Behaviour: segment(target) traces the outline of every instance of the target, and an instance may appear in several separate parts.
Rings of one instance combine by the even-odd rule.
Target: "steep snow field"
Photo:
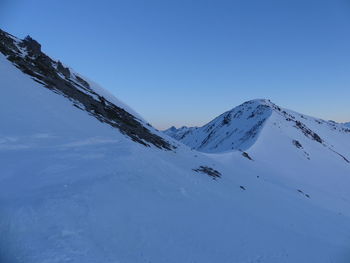
[[[2,123],[0,133],[0,262],[15,263],[102,262],[106,263],[143,262],[163,263],[194,262],[246,263],[250,262],[282,263],[309,262],[350,262],[350,165],[330,149],[334,148],[349,157],[348,145],[340,131],[338,136],[326,137],[328,124],[308,123],[311,127],[320,125],[320,138],[328,138],[322,144],[301,134],[298,129],[285,131],[279,115],[272,110],[260,116],[270,116],[256,136],[243,144],[249,153],[245,157],[239,150],[210,154],[198,152],[165,136],[163,139],[178,147],[172,150],[160,149],[153,145],[147,147],[135,141],[115,128],[97,119],[86,111],[76,107],[71,100],[46,88],[18,69],[0,53],[0,118]],[[204,170],[217,171],[220,177],[209,176]],[[298,148],[292,143],[292,139],[300,141],[303,148]],[[255,123],[250,123],[246,126],[253,127]]]

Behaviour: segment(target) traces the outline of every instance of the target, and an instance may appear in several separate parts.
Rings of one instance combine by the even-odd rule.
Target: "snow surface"
[[[319,130],[326,146],[307,138],[296,129],[292,130],[277,114],[263,112],[260,117],[270,116],[259,131],[256,138],[251,138],[240,146],[249,147],[249,154],[253,160],[246,159],[239,150],[210,154],[197,152],[181,144],[175,151],[166,151],[136,143],[113,128],[73,106],[71,101],[43,87],[16,68],[0,53],[0,118],[1,122],[0,139],[0,262],[15,263],[102,262],[106,263],[165,262],[201,262],[239,263],[258,262],[274,263],[317,262],[350,262],[350,165],[326,147],[333,147],[349,157],[349,145],[341,131],[334,137],[326,136],[329,132],[329,123],[318,124],[308,117],[308,125]],[[192,171],[202,165],[214,168],[221,173],[221,178],[214,180],[205,174]],[[303,151],[292,144],[292,139],[297,139],[302,143]],[[304,150],[310,154],[310,160],[306,158]],[[249,122],[245,128],[253,127]]]

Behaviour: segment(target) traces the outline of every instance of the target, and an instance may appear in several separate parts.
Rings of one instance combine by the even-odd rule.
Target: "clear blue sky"
[[[258,98],[268,98],[281,106],[322,118],[340,121],[350,120],[350,0],[253,0],[230,1],[218,0],[209,1],[203,0],[142,0],[109,1],[59,0],[0,0],[0,27],[21,38],[29,34],[43,45],[43,50],[54,58],[59,59],[79,72],[100,84],[137,111],[156,127],[162,129],[172,125],[201,125],[227,110],[247,100]]]

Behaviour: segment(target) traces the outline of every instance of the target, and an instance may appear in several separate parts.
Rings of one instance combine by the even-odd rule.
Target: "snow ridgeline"
[[[288,151],[295,147],[304,152],[306,158],[311,159],[310,154],[315,151],[329,151],[333,153],[335,157],[339,158],[348,163],[350,159],[349,148],[350,128],[332,121],[326,121],[308,116],[289,110],[280,107],[268,100],[258,99],[243,103],[243,104],[231,110],[224,113],[202,127],[183,127],[177,130],[174,126],[163,132],[169,136],[172,137],[196,150],[211,153],[215,153],[235,151],[253,151],[255,147],[265,147],[273,150],[272,146],[277,141],[285,145],[284,151]],[[275,134],[273,138],[269,135]],[[269,136],[269,139],[264,137]]]
[[[2,122],[0,140],[0,262],[19,263],[52,263],[63,262],[86,263],[191,262],[211,263],[254,262],[276,263],[349,262],[350,224],[349,164],[326,147],[333,147],[347,158],[349,150],[344,132],[330,133],[327,124],[312,125],[314,120],[300,124],[282,118],[271,121],[273,116],[281,116],[273,111],[254,138],[255,142],[243,153],[236,151],[207,154],[193,150],[158,133],[153,133],[178,148],[168,151],[158,147],[146,147],[107,122],[101,121],[89,111],[75,106],[74,102],[55,89],[51,89],[19,68],[0,49],[0,118]],[[319,137],[308,133],[309,129],[317,133]],[[92,92],[83,91],[94,97]],[[106,97],[94,90],[96,94]],[[112,102],[113,98],[105,99]]]
[[[147,146],[153,145],[159,148],[170,150],[175,149],[175,146],[164,140],[152,127],[136,117],[131,110],[97,85],[95,83],[84,80],[80,75],[76,74],[60,62],[53,60],[41,51],[41,45],[36,41],[28,36],[24,40],[20,40],[5,32],[0,30],[0,52],[19,69],[24,73],[30,76],[37,82],[43,86],[69,99],[75,107],[87,112],[98,120],[118,129],[124,134],[129,137],[134,141]]]

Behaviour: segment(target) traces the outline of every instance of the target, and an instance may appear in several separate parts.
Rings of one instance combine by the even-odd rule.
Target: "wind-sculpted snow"
[[[160,136],[150,127],[126,110],[124,105],[120,106],[115,104],[101,94],[95,91],[89,83],[80,76],[72,72],[59,61],[55,61],[42,52],[40,44],[28,36],[23,40],[19,40],[5,32],[0,30],[0,52],[19,69],[24,73],[30,76],[43,87],[47,88],[71,100],[75,107],[84,111],[93,116],[98,120],[118,129],[133,140],[146,146],[154,145],[159,148],[170,150],[175,148]]]

